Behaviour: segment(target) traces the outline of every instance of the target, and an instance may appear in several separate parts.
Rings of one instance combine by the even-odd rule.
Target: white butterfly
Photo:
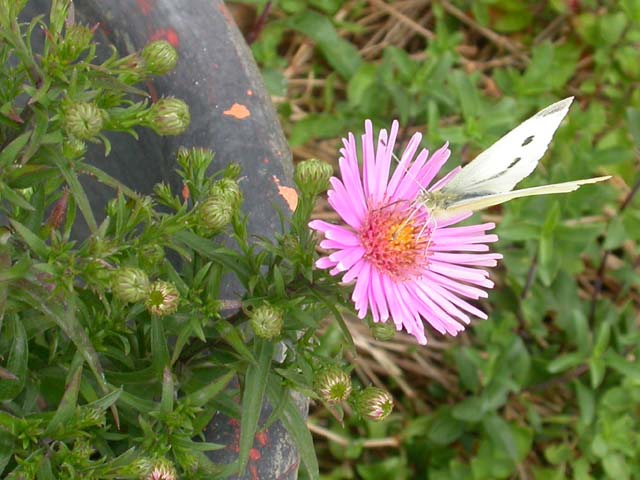
[[[581,185],[599,182],[611,177],[607,176],[591,178],[516,190],[512,190],[521,180],[531,174],[546,151],[555,132],[568,111],[574,98],[569,97],[545,108],[509,132],[459,171],[450,182],[440,189],[421,192],[415,204],[425,207],[435,219],[447,218],[466,211],[474,211],[500,204],[519,197],[570,192],[578,189]]]

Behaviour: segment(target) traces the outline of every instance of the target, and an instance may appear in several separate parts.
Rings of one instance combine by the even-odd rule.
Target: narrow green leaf
[[[547,365],[547,372],[554,374],[559,373],[582,364],[586,362],[586,357],[585,353],[579,352],[574,352],[572,353],[566,354],[558,357],[552,361]]]
[[[594,418],[595,410],[595,398],[594,391],[588,388],[578,380],[573,383],[575,384],[577,401],[580,413],[580,423],[584,426],[590,425]]]
[[[50,435],[63,426],[65,422],[72,418],[76,410],[78,396],[82,374],[82,370],[83,360],[78,351],[73,361],[73,366],[70,370],[65,388],[65,391],[53,417],[49,423],[44,435]]]
[[[49,256],[50,250],[43,240],[26,227],[14,219],[9,219],[12,226],[18,234],[33,251],[37,255],[42,259],[47,260]]]
[[[4,170],[7,166],[15,161],[18,155],[27,143],[30,137],[32,132],[30,131],[24,133],[17,137],[8,144],[0,153],[0,169]]]
[[[5,255],[0,254],[0,282],[4,282],[24,278],[32,265],[30,259],[26,257],[21,258],[17,263],[10,268],[8,263],[9,257]],[[0,294],[0,305],[2,302],[2,294]],[[8,259],[6,263],[4,259]],[[0,325],[1,327],[1,320]]]
[[[117,191],[121,192],[128,197],[138,199],[139,195],[133,190],[115,178],[98,168],[88,164],[81,164],[78,169],[79,173],[86,174],[96,179],[100,182],[112,188]]]
[[[0,182],[0,199],[5,199],[9,202],[16,206],[28,211],[34,211],[35,209],[28,201],[4,183]]]
[[[257,338],[254,341],[254,348],[257,364],[248,366],[244,381],[244,386],[242,394],[242,407],[241,426],[239,446],[239,456],[238,461],[240,474],[244,473],[249,459],[249,454],[250,450],[253,446],[254,438],[258,425],[266,390],[274,348],[274,343]]]
[[[151,358],[152,366],[158,374],[163,371],[166,366],[169,365],[170,357],[167,344],[167,340],[165,335],[161,317],[152,316],[151,325],[151,337],[150,341],[151,351]]]
[[[73,197],[85,220],[89,228],[90,232],[94,232],[98,229],[91,205],[84,189],[80,183],[76,172],[72,171],[66,163],[65,159],[55,154],[52,154],[51,158],[65,180]]]
[[[494,414],[487,417],[483,420],[483,426],[489,437],[493,440],[494,444],[502,450],[506,452],[508,456],[514,463],[518,461],[518,453],[516,447],[516,442],[513,433],[509,424],[499,416]]]
[[[222,391],[233,377],[235,376],[236,372],[230,371],[204,387],[183,397],[182,402],[187,405],[195,407],[200,407],[204,406],[208,403]]]
[[[13,456],[15,443],[15,437],[8,431],[0,427],[0,474],[1,476],[6,466],[10,460]]]
[[[251,363],[255,364],[256,360],[251,352],[247,347],[244,341],[235,327],[225,319],[220,319],[215,322],[214,327],[220,335],[241,357],[243,359]]]
[[[163,371],[162,391],[160,405],[160,412],[165,415],[169,414],[173,411],[174,405],[174,384],[173,377],[170,367],[165,367]]]
[[[340,36],[329,19],[325,16],[313,11],[309,9],[305,9],[303,13],[289,19],[289,25],[294,29],[307,36],[313,40],[328,63],[345,79],[351,78],[359,66],[363,62],[357,49],[349,42]]]
[[[248,280],[250,273],[245,261],[237,252],[227,248],[221,247],[217,247],[211,240],[203,238],[190,231],[182,230],[174,234],[175,239],[183,243],[187,246],[201,255],[227,268],[238,275],[240,281],[244,283]]]
[[[339,310],[321,294],[313,290],[313,296],[319,300],[326,308],[330,310],[337,322],[348,344],[349,350],[354,353],[356,352],[356,348],[353,339],[344,319],[341,314]]]
[[[10,400],[16,397],[23,389],[25,384],[27,373],[29,351],[27,334],[20,318],[16,315],[10,315],[7,323],[9,338],[12,338],[6,365],[6,369],[17,378],[14,380],[10,380],[6,379],[0,380],[0,401]]]

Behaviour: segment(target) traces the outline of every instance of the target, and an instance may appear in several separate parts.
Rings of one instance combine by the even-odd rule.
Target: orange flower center
[[[427,253],[431,235],[431,228],[425,225],[424,219],[416,215],[411,215],[411,209],[398,205],[390,205],[376,209],[371,209],[360,231],[360,241],[365,250],[364,257],[379,271],[388,275],[397,280],[406,280],[421,273],[428,264]]]

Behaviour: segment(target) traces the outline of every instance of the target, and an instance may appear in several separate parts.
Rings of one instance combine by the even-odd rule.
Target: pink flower
[[[381,129],[375,149],[372,122],[366,121],[362,144],[362,171],[359,166],[355,137],[350,133],[348,139],[344,139],[339,162],[342,180],[332,176],[327,200],[346,225],[335,225],[319,220],[311,221],[309,226],[325,235],[319,246],[332,252],[315,263],[318,268],[329,269],[332,275],[343,274],[343,283],[355,282],[352,298],[359,317],[364,318],[370,310],[374,322],[393,321],[397,330],[404,329],[425,345],[424,320],[440,333],[455,335],[470,323],[470,315],[485,319],[487,315],[467,301],[487,296],[485,289],[494,287],[487,271],[479,267],[494,267],[502,255],[490,253],[486,244],[497,240],[497,236],[485,234],[496,226],[492,223],[458,227],[451,226],[469,217],[471,212],[444,220],[430,218],[429,210],[415,201],[423,188],[433,191],[445,185],[460,169],[456,169],[428,188],[450,155],[447,144],[430,156],[424,148],[413,159],[421,140],[419,132],[412,136],[391,177],[392,154],[398,130],[398,122],[394,121],[389,135]]]

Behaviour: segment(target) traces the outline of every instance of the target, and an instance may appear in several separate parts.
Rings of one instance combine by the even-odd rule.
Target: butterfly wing
[[[482,192],[486,194],[497,194],[511,191],[516,184],[529,175],[536,167],[540,159],[544,155],[553,136],[573,101],[573,97],[569,97],[545,108],[512,130],[479,155],[462,169],[441,191],[463,196],[469,192]]]
[[[503,203],[516,198],[531,196],[561,193],[565,193],[577,190],[581,185],[595,183],[609,179],[611,176],[603,176],[593,178],[546,185],[493,194],[469,192],[459,196],[452,196],[449,201],[440,208],[433,212],[434,217],[441,219],[451,217],[463,212],[474,211]]]

